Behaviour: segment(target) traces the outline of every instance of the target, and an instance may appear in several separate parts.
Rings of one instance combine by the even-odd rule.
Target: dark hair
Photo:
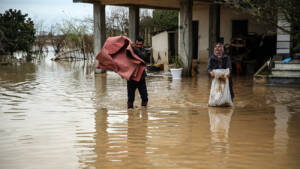
[[[136,41],[143,42],[144,42],[144,39],[140,37],[139,36],[136,40]]]

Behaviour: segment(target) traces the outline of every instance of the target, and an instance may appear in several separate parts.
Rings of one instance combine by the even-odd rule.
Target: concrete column
[[[277,47],[276,54],[279,56],[290,56],[291,50],[291,38],[289,34],[279,29],[277,29]],[[286,30],[290,30],[291,28],[290,23],[287,22],[282,15],[284,15],[279,13],[278,14],[278,26],[285,28]]]
[[[140,7],[136,6],[133,5],[129,7],[129,38],[134,42],[135,42],[138,36],[139,32],[139,8]]]
[[[179,25],[179,45],[178,43],[179,49],[179,56],[181,59],[184,65],[183,72],[183,76],[191,76],[192,64],[192,20],[193,4],[193,0],[180,0],[180,6]]]
[[[106,38],[106,34],[105,15],[105,5],[103,5],[100,3],[95,3],[93,4],[94,22],[94,54],[95,56],[99,53],[105,42]],[[100,69],[96,69],[95,72],[96,73],[104,73],[105,71]],[[98,61],[96,59],[95,63],[97,67],[98,64]]]
[[[220,35],[220,5],[218,4],[211,4],[209,10],[209,55],[210,57],[213,53],[215,44],[219,41]]]

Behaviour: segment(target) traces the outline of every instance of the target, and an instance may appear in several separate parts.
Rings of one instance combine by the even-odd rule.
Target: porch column
[[[106,38],[106,34],[105,15],[105,5],[103,5],[100,3],[93,3],[93,7],[94,23],[94,54],[95,56],[99,53],[105,42]],[[99,69],[96,68],[95,73],[105,73],[105,70]],[[98,61],[96,59],[95,63],[97,67],[98,64]]]
[[[279,56],[290,56],[291,44],[291,38],[289,34],[279,29],[277,29],[277,47],[276,54]],[[284,15],[279,13],[278,14],[278,26],[283,27],[288,30],[290,30],[290,23],[286,21],[282,15]]]
[[[137,6],[131,5],[133,6],[129,6],[129,38],[134,42],[135,42],[138,36],[139,32],[139,7]]]
[[[178,53],[179,51],[179,56],[181,59],[184,65],[183,72],[183,76],[191,76],[192,64],[192,20],[193,4],[193,0],[180,0],[180,6],[179,25],[179,41],[178,39],[179,44]]]
[[[213,53],[215,44],[219,41],[220,35],[220,5],[218,4],[211,4],[209,8],[209,58]]]

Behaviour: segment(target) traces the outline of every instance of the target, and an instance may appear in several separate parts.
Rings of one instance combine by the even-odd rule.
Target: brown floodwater
[[[36,64],[30,63],[17,66],[0,66],[0,169],[72,169],[79,168],[118,169],[122,168],[131,169],[227,169],[231,168],[248,169],[300,169],[300,88],[296,86],[258,85],[253,83],[251,77],[233,77],[235,96],[233,108],[213,108],[207,106],[210,89],[210,80],[205,72],[205,65],[200,65],[202,70],[197,77],[174,80],[166,73],[150,74],[147,78],[147,84],[149,96],[149,105],[147,109],[141,108],[139,96],[136,92],[135,110],[127,110],[127,100],[126,81],[110,71],[105,75],[94,75],[92,67],[79,62],[74,63],[62,62],[53,62],[46,60]]]

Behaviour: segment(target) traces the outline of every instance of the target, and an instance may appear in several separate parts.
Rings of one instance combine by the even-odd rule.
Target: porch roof
[[[169,9],[179,9],[180,7],[180,0],[73,0],[73,2],[91,3],[95,3],[100,2],[104,5],[109,5],[124,6],[137,5],[142,8],[151,8],[156,9],[154,8]],[[209,4],[214,2],[214,0],[193,0],[194,3],[200,3]]]

